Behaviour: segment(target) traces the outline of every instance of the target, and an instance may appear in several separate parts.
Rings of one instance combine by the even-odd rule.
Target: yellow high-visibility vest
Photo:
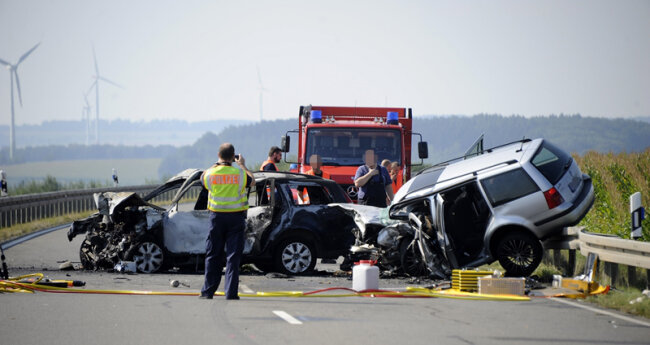
[[[204,187],[209,191],[208,204],[208,210],[215,212],[237,212],[247,210],[249,207],[246,192],[246,188],[247,176],[244,170],[226,165],[220,165],[212,167],[205,171],[203,178]]]

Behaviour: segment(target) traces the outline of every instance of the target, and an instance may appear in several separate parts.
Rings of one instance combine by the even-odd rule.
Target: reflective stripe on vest
[[[277,167],[273,161],[269,159],[265,160],[260,167],[260,171],[264,171],[264,167],[268,165],[268,164],[272,164],[275,168],[275,171],[278,171]]]
[[[246,195],[246,173],[241,169],[224,165],[220,165],[211,168],[206,171],[204,175],[203,183],[205,187],[209,192],[208,203],[208,210],[215,212],[233,212],[242,211],[248,209],[248,203]]]

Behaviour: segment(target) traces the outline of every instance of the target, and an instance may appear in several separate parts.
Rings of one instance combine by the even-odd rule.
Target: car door
[[[453,252],[454,259],[449,258],[451,264],[455,259],[457,267],[462,267],[478,262],[485,252],[485,235],[491,215],[491,211],[476,181],[472,181],[444,191],[438,194],[438,206],[441,210],[443,228],[445,232],[448,253]]]
[[[263,247],[262,242],[268,230],[273,222],[275,214],[277,213],[277,208],[281,202],[278,193],[274,179],[267,179],[256,183],[255,187],[249,189],[248,194],[249,209],[247,213],[247,218],[245,234],[245,241],[243,255],[251,255],[261,252]]]
[[[191,176],[185,182],[179,189],[174,198],[170,207],[163,218],[163,242],[167,251],[176,254],[204,254],[206,246],[205,242],[209,233],[210,225],[210,212],[207,208],[208,191],[204,188],[200,180],[201,170]]]
[[[352,235],[351,228],[354,226],[352,221],[339,207],[330,207],[329,204],[333,202],[333,197],[328,189],[324,186],[315,182],[305,181],[296,181],[287,184],[287,194],[291,197],[290,201],[293,205],[291,228],[311,231],[320,242],[320,247],[326,252],[346,251],[352,243]]]

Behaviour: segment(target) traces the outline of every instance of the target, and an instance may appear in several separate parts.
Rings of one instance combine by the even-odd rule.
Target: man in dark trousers
[[[255,182],[252,173],[246,168],[243,156],[235,154],[234,146],[229,143],[224,143],[219,148],[219,159],[217,163],[205,171],[201,177],[204,186],[209,191],[208,202],[208,208],[210,212],[210,231],[206,242],[205,279],[200,295],[201,299],[212,299],[220,283],[224,260],[227,258],[225,278],[225,298],[231,300],[238,300],[239,269],[244,243],[244,235],[248,205],[246,186],[253,186]],[[232,167],[233,159],[240,168]]]
[[[260,171],[279,171],[276,165],[278,163],[282,160],[282,150],[276,146],[272,146],[269,151],[267,160],[262,163],[260,167]]]
[[[358,200],[359,204],[379,207],[383,208],[387,206],[387,198],[390,202],[394,197],[392,187],[392,181],[386,168],[377,164],[377,157],[373,149],[365,151],[364,158],[365,164],[359,167],[356,172],[354,180],[355,186],[359,189],[358,196]]]

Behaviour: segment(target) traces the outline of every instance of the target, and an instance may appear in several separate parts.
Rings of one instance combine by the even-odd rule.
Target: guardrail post
[[[575,249],[571,249],[569,250],[568,251],[568,259],[567,276],[572,277],[575,275],[576,265],[576,251]]]
[[[604,269],[604,274],[608,279],[609,277],[611,287],[616,287],[617,283],[619,270],[618,269],[618,264],[615,263],[605,262]]]
[[[637,282],[636,271],[636,267],[632,266],[625,266],[627,267],[628,287],[630,287],[635,286]]]

